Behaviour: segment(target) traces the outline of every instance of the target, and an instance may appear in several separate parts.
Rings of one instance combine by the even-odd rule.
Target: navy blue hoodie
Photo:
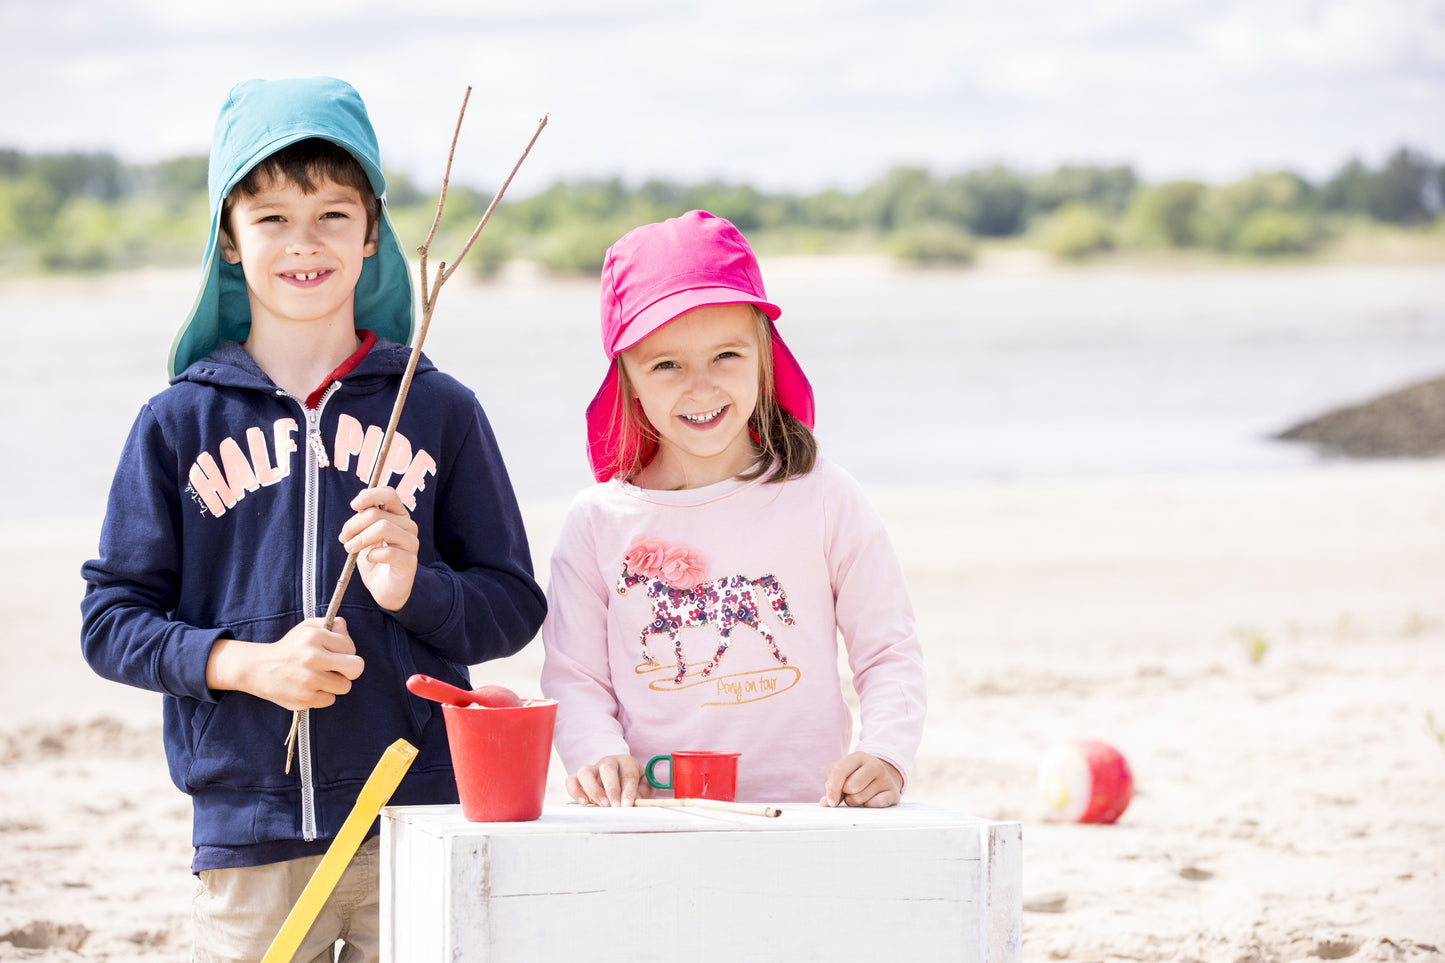
[[[421,358],[381,483],[396,488],[419,527],[419,564],[410,599],[395,614],[377,607],[360,578],[351,579],[340,612],[366,668],[334,706],[304,712],[297,767],[283,771],[291,711],[241,692],[212,692],[204,680],[211,646],[220,637],[273,642],[305,618],[323,614],[347,556],[337,537],[368,477],[410,350],[383,339],[329,389],[314,410],[277,388],[234,341],[191,364],[142,409],[127,440],[112,487],[97,558],[84,564],[82,647],[87,661],[103,677],[163,693],[165,744],[172,780],[194,799],[194,844],[229,847],[334,836],[387,745],[403,737],[420,752],[392,799],[396,805],[455,802],[456,793],[440,706],[409,694],[404,680],[417,671],[467,687],[466,665],[515,653],[533,638],[545,614],[515,496],[486,417],[471,391]]]

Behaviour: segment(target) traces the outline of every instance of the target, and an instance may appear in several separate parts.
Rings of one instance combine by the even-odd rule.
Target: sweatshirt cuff
[[[866,753],[890,765],[897,770],[903,780],[903,784],[900,788],[900,793],[906,788],[910,778],[910,766],[901,762],[896,754],[888,748],[876,748],[861,744],[857,747],[857,751]]]
[[[429,566],[419,566],[414,579],[411,593],[406,603],[398,610],[391,613],[398,623],[409,633],[424,640],[444,629],[453,616],[456,603],[456,588],[452,577]]]
[[[187,626],[178,626],[173,629],[167,644],[162,647],[155,670],[160,689],[168,695],[195,699],[203,702],[214,703],[219,699],[207,684],[206,677],[211,651],[217,640],[230,636],[227,631],[218,629],[204,629]]]

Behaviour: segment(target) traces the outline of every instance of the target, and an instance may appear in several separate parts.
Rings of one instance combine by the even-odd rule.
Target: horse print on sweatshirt
[[[699,675],[705,679],[713,672],[729,649],[733,630],[739,625],[748,626],[763,638],[776,662],[785,666],[788,662],[767,624],[759,617],[766,606],[787,627],[795,624],[783,587],[771,573],[754,578],[739,574],[706,580],[703,561],[695,552],[650,538],[636,541],[624,558],[616,587],[617,594],[625,596],[632,587],[643,584],[651,606],[651,619],[639,635],[644,663],[654,666],[659,665],[649,646],[649,635],[667,635],[673,646],[677,668],[674,685],[680,686],[687,675],[687,661],[680,632],[685,628],[715,625],[719,636],[718,649]]]

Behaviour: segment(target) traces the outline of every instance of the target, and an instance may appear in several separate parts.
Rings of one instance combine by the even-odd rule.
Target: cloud
[[[474,182],[485,187],[506,172],[542,111],[554,116],[517,190],[539,189],[555,177],[725,177],[788,190],[860,185],[898,162],[950,171],[995,160],[1037,169],[1065,162],[1133,163],[1147,176],[1232,177],[1261,166],[1288,166],[1322,177],[1355,152],[1375,160],[1403,142],[1445,155],[1445,11],[1437,0],[1097,0],[1093,2],[946,0],[742,0],[724,7],[665,0],[620,0],[604,8],[579,0],[541,0],[525,5],[438,0],[410,13],[378,0],[319,0],[302,8],[267,0],[226,7],[173,0],[57,0],[44,4],[0,4],[0,33],[27,38],[0,61],[0,84],[13,93],[0,117],[0,145],[30,149],[108,149],[138,160],[205,151],[216,111],[230,85],[246,77],[330,73],[354,82],[372,109],[388,163],[421,178],[439,177],[462,90],[475,86],[460,153]]]

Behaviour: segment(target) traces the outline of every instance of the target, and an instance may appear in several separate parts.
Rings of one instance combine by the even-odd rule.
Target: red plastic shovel
[[[513,708],[522,706],[522,700],[511,690],[499,685],[486,685],[471,691],[465,690],[442,681],[422,674],[414,674],[407,680],[406,686],[413,694],[447,705],[462,706],[478,705],[490,708]]]

